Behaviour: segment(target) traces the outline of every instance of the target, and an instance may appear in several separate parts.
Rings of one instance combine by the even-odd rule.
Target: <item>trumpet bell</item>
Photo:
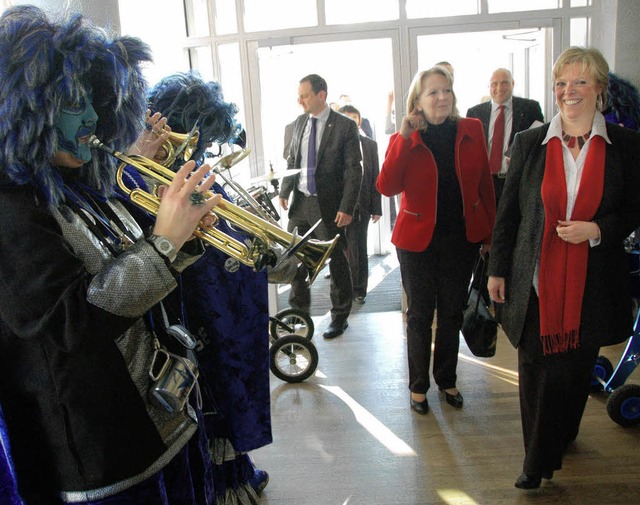
[[[154,157],[153,161],[165,167],[171,167],[178,157],[181,157],[185,162],[190,160],[197,147],[199,139],[199,130],[195,127],[190,133],[179,133],[171,132],[167,140],[163,143]]]

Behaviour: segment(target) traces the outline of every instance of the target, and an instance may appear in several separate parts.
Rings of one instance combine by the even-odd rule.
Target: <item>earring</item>
[[[598,95],[596,105],[596,107],[598,111],[602,111],[603,107],[603,100],[602,95]]]

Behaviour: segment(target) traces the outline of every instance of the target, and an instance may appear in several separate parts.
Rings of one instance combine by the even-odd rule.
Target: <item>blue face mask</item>
[[[92,97],[90,93],[86,96],[81,98],[78,103],[70,104],[64,104],[56,121],[56,126],[59,136],[59,150],[68,153],[85,162],[91,161],[92,155],[92,151],[88,143],[89,137],[95,133],[98,116],[92,104]]]

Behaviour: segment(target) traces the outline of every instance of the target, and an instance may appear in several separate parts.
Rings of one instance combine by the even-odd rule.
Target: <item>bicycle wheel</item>
[[[283,336],[293,334],[301,336],[309,340],[312,339],[314,331],[314,324],[312,319],[308,313],[301,310],[290,308],[279,311],[273,318],[270,318],[269,328],[271,337],[274,341]]]
[[[310,377],[316,370],[318,363],[318,353],[314,344],[307,339],[299,335],[284,335],[275,340],[270,349],[270,368],[273,374],[280,379],[286,382],[293,383],[298,383],[303,381]]]

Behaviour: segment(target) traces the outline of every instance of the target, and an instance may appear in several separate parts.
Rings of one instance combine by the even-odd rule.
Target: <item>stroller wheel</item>
[[[290,308],[279,311],[273,318],[270,318],[269,328],[271,337],[274,341],[282,336],[292,334],[298,335],[311,340],[314,332],[314,324],[312,319],[307,312],[301,310]]]
[[[626,427],[635,425],[640,423],[640,385],[631,384],[621,386],[613,391],[609,397],[607,403],[607,411],[611,419],[618,424]]]
[[[304,337],[297,335],[286,335],[275,340],[270,349],[270,368],[273,374],[280,379],[286,382],[293,383],[298,383],[303,381],[310,377],[316,370],[318,363],[318,353],[314,344]]]
[[[604,386],[611,377],[613,373],[613,367],[611,361],[604,356],[600,355],[596,360],[594,367],[591,384],[592,391],[603,391]]]

